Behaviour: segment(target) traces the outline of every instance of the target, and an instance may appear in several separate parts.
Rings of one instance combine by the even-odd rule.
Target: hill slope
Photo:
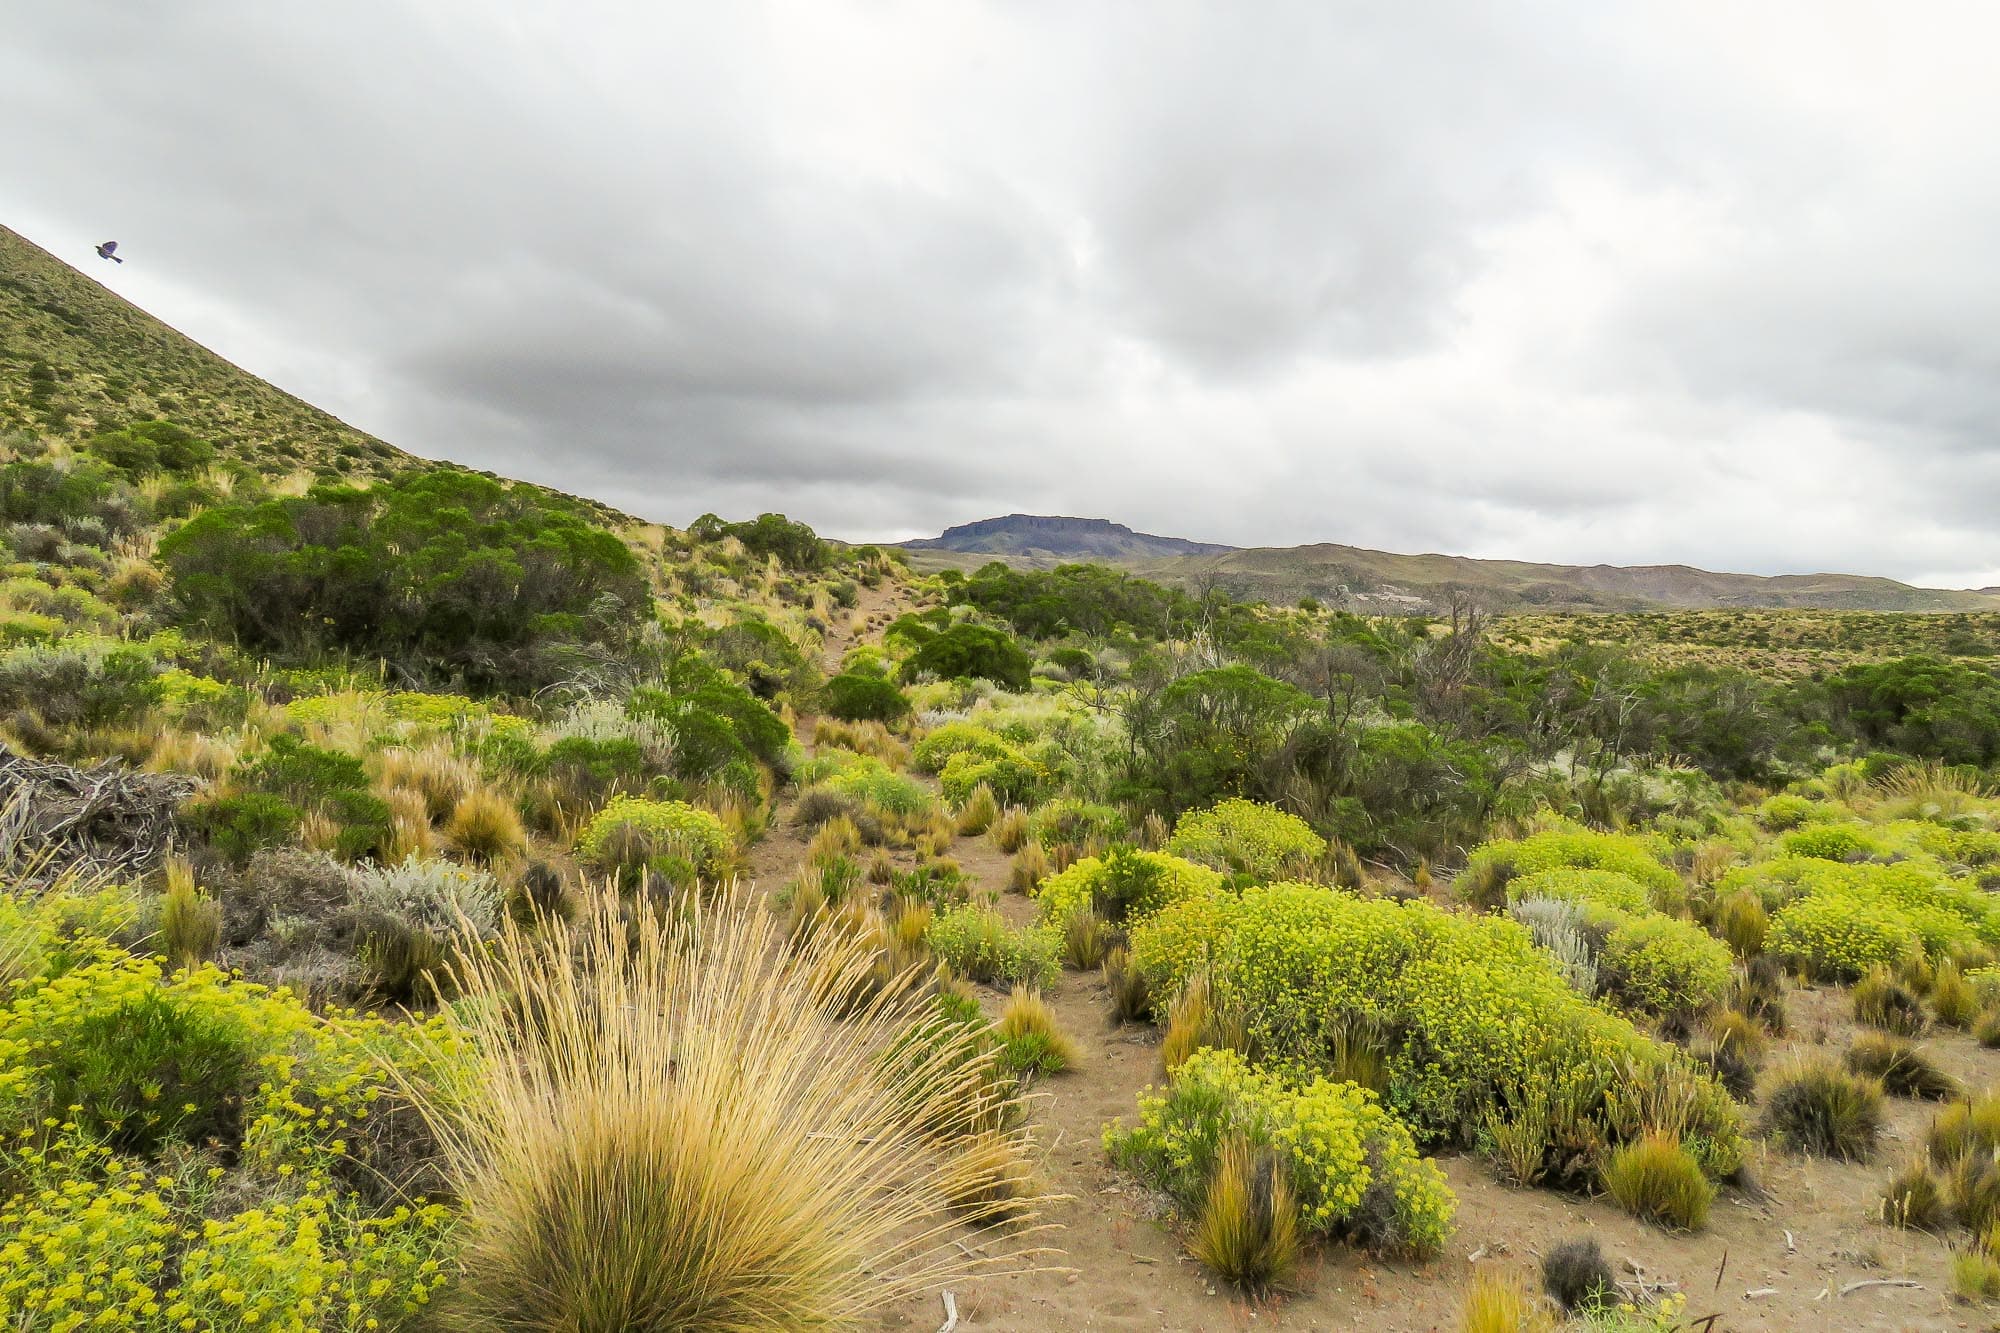
[[[1016,514],[949,527],[939,538],[913,540],[900,544],[904,549],[946,552],[1047,561],[1081,560],[1122,561],[1223,553],[1238,549],[1229,546],[1136,532],[1124,525],[1102,519]]]
[[[299,469],[357,477],[394,473],[417,459],[346,424],[218,356],[5,227],[0,227],[0,429],[74,440],[136,420],[171,419],[212,441],[222,453],[273,474]]]
[[[1237,594],[1286,602],[1308,595],[1366,610],[1419,609],[1441,605],[1456,589],[1476,593],[1499,608],[1575,611],[1717,608],[1794,608],[1926,612],[2000,610],[2000,597],[1989,591],[1927,589],[1875,576],[1824,573],[1772,576],[1712,572],[1685,565],[1635,566],[1574,566],[1429,554],[1401,555],[1330,543],[1287,548],[1255,548],[1221,556],[1135,562],[1135,571],[1168,582],[1206,581]]]
[[[1424,612],[1441,608],[1456,592],[1474,593],[1497,610],[1591,612],[1729,608],[1942,612],[2000,610],[2000,589],[1944,590],[1917,587],[1881,577],[1824,573],[1772,576],[1712,572],[1685,565],[1576,566],[1431,554],[1405,555],[1329,543],[1289,547],[1237,548],[1140,534],[1105,520],[1015,515],[956,526],[937,538],[902,543],[916,569],[971,569],[996,558],[1026,568],[1085,561],[1118,565],[1163,583],[1213,586],[1237,596],[1286,603],[1309,596],[1366,613]]]

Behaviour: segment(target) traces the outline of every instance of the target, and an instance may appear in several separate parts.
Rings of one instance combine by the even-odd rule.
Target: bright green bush
[[[1732,958],[1729,947],[1691,923],[1659,915],[1645,915],[1623,922],[1608,935],[1601,959],[1601,975],[1614,994],[1628,1007],[1661,1016],[1693,1016],[1719,1004],[1731,980]]]
[[[1040,807],[1031,815],[1031,833],[1045,849],[1065,844],[1081,846],[1093,842],[1109,842],[1124,836],[1128,826],[1125,817],[1116,808],[1069,798],[1059,798]]]
[[[1115,1161],[1173,1197],[1189,1212],[1198,1211],[1224,1142],[1238,1134],[1280,1156],[1298,1202],[1301,1223],[1316,1234],[1422,1257],[1438,1254],[1449,1234],[1455,1201],[1436,1165],[1418,1155],[1408,1130],[1381,1106],[1374,1094],[1353,1084],[1317,1079],[1298,1085],[1250,1066],[1234,1051],[1202,1049],[1181,1064],[1166,1092],[1141,1094],[1138,1125],[1130,1130],[1115,1122],[1105,1129],[1105,1147]]]
[[[1178,820],[1166,851],[1219,870],[1246,874],[1263,881],[1299,874],[1326,852],[1327,843],[1304,820],[1272,806],[1231,798],[1206,810],[1185,812]]]
[[[1768,830],[1779,832],[1795,829],[1810,823],[1824,822],[1841,818],[1841,812],[1827,803],[1792,794],[1779,794],[1769,798],[1757,809],[1757,819]]]
[[[1486,866],[1508,866],[1513,876],[1531,875],[1558,868],[1596,869],[1620,872],[1655,892],[1676,893],[1679,889],[1678,875],[1662,861],[1649,841],[1632,835],[1600,833],[1567,824],[1516,840],[1496,840],[1477,847],[1468,859],[1466,874],[1476,878]]]
[[[1784,854],[1834,861],[1857,860],[1876,853],[1878,846],[1863,826],[1847,823],[1822,823],[1788,832],[1779,842]]]
[[[303,496],[218,504],[163,538],[158,553],[170,576],[170,607],[179,620],[258,650],[305,657],[340,652],[393,659],[405,670],[445,679],[461,678],[476,690],[526,692],[571,676],[578,660],[628,648],[651,607],[643,571],[627,545],[566,497],[436,465],[408,471],[368,490],[325,484]]]
[[[967,905],[934,915],[924,935],[930,949],[959,973],[974,980],[1043,986],[1053,984],[1060,972],[1061,935],[1047,925],[1015,930],[997,911],[985,906]]]
[[[903,663],[902,676],[907,681],[929,676],[944,680],[976,678],[990,680],[1008,690],[1021,691],[1028,689],[1031,663],[1025,651],[1004,631],[969,623],[957,623],[927,637]]]
[[[1035,892],[1042,920],[1058,923],[1095,905],[1104,918],[1113,922],[1138,922],[1181,900],[1213,893],[1222,885],[1221,873],[1171,854],[1119,848],[1102,857],[1083,858],[1062,872],[1043,880]]]
[[[840,794],[857,801],[871,802],[883,810],[900,815],[919,815],[931,808],[932,798],[923,786],[907,776],[897,773],[877,759],[864,756],[844,766],[825,781],[825,785]]]
[[[649,800],[621,795],[593,817],[577,838],[578,857],[602,871],[627,875],[668,860],[683,862],[700,878],[714,878],[726,869],[734,853],[733,839],[717,816],[684,802]]]
[[[1507,884],[1507,896],[1510,903],[1537,897],[1577,902],[1628,914],[1643,914],[1653,910],[1646,887],[1630,876],[1618,871],[1561,867],[1514,878]]]
[[[908,698],[894,682],[882,675],[863,671],[847,671],[829,678],[823,688],[823,701],[826,713],[840,720],[894,722],[908,715],[911,709]]]
[[[968,722],[949,722],[930,731],[912,748],[910,765],[918,771],[933,774],[941,773],[948,761],[956,755],[969,754],[982,758],[1001,758],[1017,753],[1017,747],[986,726]]]
[[[940,774],[940,784],[946,798],[955,805],[962,803],[980,786],[988,787],[1000,801],[1010,805],[1031,805],[1047,781],[1047,771],[1024,754],[1014,751],[998,755],[983,755],[967,751],[953,754],[945,763]]]

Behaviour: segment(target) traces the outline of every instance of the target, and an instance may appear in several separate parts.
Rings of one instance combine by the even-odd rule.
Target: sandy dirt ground
[[[1891,1099],[1888,1134],[1874,1163],[1846,1164],[1796,1157],[1755,1141],[1750,1164],[1764,1197],[1724,1190],[1701,1234],[1672,1236],[1632,1219],[1608,1202],[1502,1185],[1484,1161],[1463,1155],[1439,1159],[1459,1202],[1455,1234],[1442,1258],[1422,1265],[1383,1260],[1338,1247],[1313,1256],[1291,1294],[1254,1305],[1236,1297],[1184,1253],[1170,1219],[1158,1215],[1156,1200],[1106,1163],[1100,1137],[1108,1120],[1134,1116],[1136,1094],[1162,1077],[1154,1028],[1110,1026],[1105,988],[1097,975],[1066,972],[1048,997],[1082,1053],[1074,1069],[1038,1084],[1032,1117],[1047,1187],[1068,1197],[1048,1210],[1050,1254],[1041,1270],[960,1283],[954,1288],[959,1330],[1356,1330],[1396,1333],[1455,1329],[1463,1290],[1476,1266],[1505,1265],[1534,1278],[1540,1254],[1563,1239],[1593,1234],[1625,1277],[1677,1285],[1694,1320],[1716,1314],[1715,1330],[1923,1330],[2000,1328],[1990,1308],[1961,1305],[1950,1296],[1950,1238],[1893,1230],[1874,1218],[1879,1191],[1897,1164],[1918,1145],[1933,1110],[1929,1104]],[[1841,1050],[1854,1032],[1844,991],[1814,989],[1789,993],[1790,1036],[1774,1045],[1764,1067],[1767,1077],[1792,1055],[1824,1045]],[[751,853],[749,868],[762,886],[779,888],[803,861],[804,839],[783,816]],[[1962,1034],[1940,1032],[1927,1042],[1940,1064],[1974,1088],[2000,1080],[2000,1052],[1986,1051]],[[1004,890],[1009,860],[984,838],[958,840],[951,853],[981,889]],[[885,1312],[876,1328],[937,1331],[945,1319],[940,1293]],[[908,607],[893,590],[870,590],[857,608],[869,619],[868,638]],[[853,640],[844,621],[829,636],[824,660],[830,671]],[[1019,923],[1033,917],[1027,900],[1001,892],[1001,909]],[[989,1239],[969,1228],[958,1239],[971,1248]],[[995,1013],[1005,995],[987,988],[983,1002]]]

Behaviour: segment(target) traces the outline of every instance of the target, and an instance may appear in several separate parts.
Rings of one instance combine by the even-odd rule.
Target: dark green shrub
[[[462,679],[468,688],[525,693],[570,677],[578,664],[617,656],[630,645],[651,603],[637,559],[618,537],[598,526],[575,504],[528,486],[507,487],[477,474],[439,467],[407,472],[367,490],[321,485],[304,496],[218,505],[200,514],[162,540],[159,555],[171,577],[169,607],[176,618],[260,651],[296,656],[344,653],[393,659],[405,670],[440,680]]]
[[[116,1007],[86,1014],[73,1025],[58,1048],[44,1052],[38,1080],[48,1113],[74,1116],[84,1131],[121,1151],[150,1156],[169,1143],[234,1142],[241,1134],[241,1101],[256,1071],[256,1060],[237,1025],[177,1001],[164,991],[141,992]]]
[[[945,680],[974,678],[987,679],[1011,691],[1027,690],[1032,666],[1028,655],[1009,634],[987,627],[960,622],[930,637],[903,663],[902,670],[906,680],[926,675]]]
[[[248,792],[199,801],[186,808],[185,819],[204,837],[212,848],[235,865],[245,864],[256,852],[288,843],[297,835],[302,817],[300,809],[281,797],[261,792]]]
[[[895,722],[909,715],[911,707],[908,699],[898,687],[884,676],[863,671],[847,671],[828,679],[823,690],[823,703],[827,714],[845,721],[866,721]]]

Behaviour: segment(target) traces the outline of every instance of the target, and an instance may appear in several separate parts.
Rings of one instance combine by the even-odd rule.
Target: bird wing
[[[102,243],[99,247],[100,252],[108,256],[116,251],[118,244],[115,240]]]

